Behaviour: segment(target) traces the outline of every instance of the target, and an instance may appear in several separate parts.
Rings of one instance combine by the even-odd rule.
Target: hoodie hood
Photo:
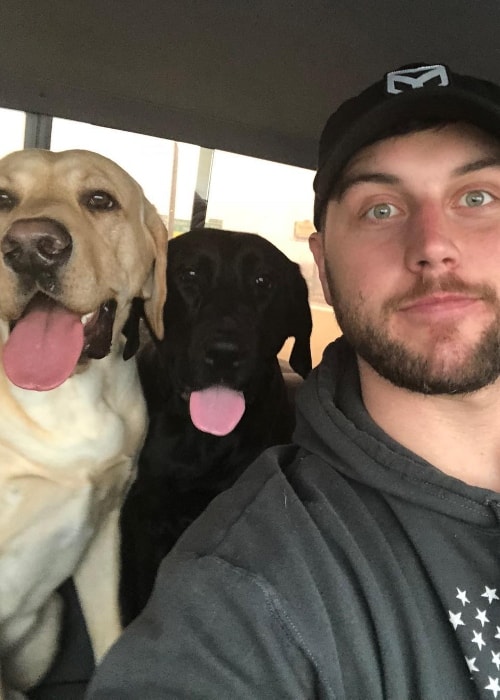
[[[500,521],[500,495],[491,491],[471,486],[442,472],[393,440],[371,419],[362,402],[356,357],[352,349],[343,337],[326,347],[322,361],[300,388],[297,395],[297,424],[293,441],[325,461],[347,478],[404,500],[461,520],[484,526],[496,526]]]

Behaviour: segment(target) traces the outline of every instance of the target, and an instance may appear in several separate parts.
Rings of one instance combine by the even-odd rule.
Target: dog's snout
[[[8,230],[1,243],[1,251],[5,261],[15,272],[34,273],[60,267],[69,259],[72,249],[72,239],[68,231],[59,222],[49,219],[27,219],[14,222]]]
[[[239,366],[241,362],[241,351],[239,345],[233,341],[225,340],[216,340],[210,344],[205,353],[204,360],[207,365],[218,369],[227,368],[225,369],[235,368]]]

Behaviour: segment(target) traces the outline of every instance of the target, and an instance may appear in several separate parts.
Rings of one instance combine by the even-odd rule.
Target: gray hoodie
[[[145,611],[126,631],[99,668],[87,696],[88,700],[158,700],[166,698],[189,700],[299,700],[312,699],[359,700],[463,700],[500,698],[500,495],[470,486],[445,475],[393,441],[373,423],[362,405],[355,357],[343,339],[328,347],[322,362],[302,386],[298,396],[295,444],[265,451],[230,490],[219,496],[186,533],[162,564],[153,594]]]

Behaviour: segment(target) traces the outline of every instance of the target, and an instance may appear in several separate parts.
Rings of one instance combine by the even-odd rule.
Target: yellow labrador
[[[146,316],[157,335],[162,337],[162,308],[165,300],[166,230],[154,207],[145,198],[139,185],[115,163],[97,154],[78,150],[55,153],[35,149],[11,153],[0,162],[0,700],[25,697],[22,693],[37,683],[49,668],[56,653],[61,622],[61,602],[55,590],[66,578],[73,575],[97,661],[120,633],[118,606],[118,513],[135,468],[135,457],[145,436],[146,414],[134,360],[125,361],[122,330],[134,297],[144,298]]]

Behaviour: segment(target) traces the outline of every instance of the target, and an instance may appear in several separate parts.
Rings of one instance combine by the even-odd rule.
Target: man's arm
[[[152,597],[142,615],[128,627],[101,664],[86,696],[87,700],[164,700],[168,698],[191,700],[220,700],[225,697],[252,700],[263,698],[281,700],[311,697],[316,684],[314,668],[301,649],[297,636],[273,590],[265,582],[219,558],[210,556],[182,560],[173,553],[162,565]]]

